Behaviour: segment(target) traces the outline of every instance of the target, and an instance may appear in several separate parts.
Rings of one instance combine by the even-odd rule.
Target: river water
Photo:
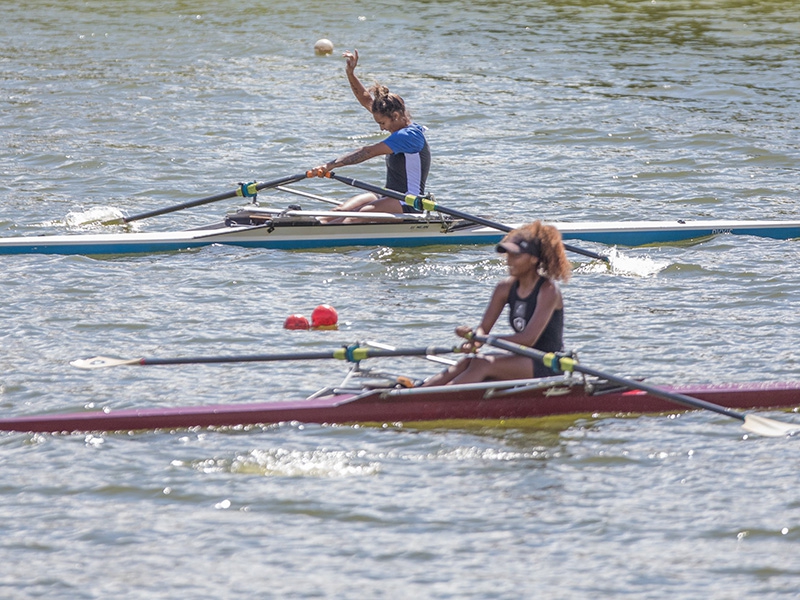
[[[211,1],[1,2],[4,26],[0,48],[0,236],[92,231],[90,215],[143,212],[305,170],[379,137],[376,126],[349,93],[340,52],[358,47],[363,81],[380,81],[404,96],[416,120],[426,125],[435,158],[428,186],[442,204],[502,221],[729,218],[799,219],[800,6],[789,0],[622,0],[341,2]],[[736,422],[709,412],[678,415],[559,420],[537,429],[376,429],[289,425],[244,431],[185,431],[98,435],[0,435],[0,596],[10,598],[587,598],[608,597],[687,598],[794,597],[800,585],[800,503],[796,489],[797,440],[745,437]],[[97,354],[126,357],[256,353],[330,349],[365,338],[402,346],[455,343],[454,325],[475,324],[505,266],[489,247],[405,249],[371,248],[295,252],[213,246],[193,251],[132,257],[4,256],[0,262],[0,406],[4,415],[75,410],[299,398],[344,376],[345,366],[324,362],[75,370],[68,361]],[[616,250],[627,269],[610,269],[574,255],[575,277],[564,287],[567,345],[589,366],[662,383],[800,380],[800,242],[722,236],[692,244]],[[138,222],[137,231],[175,230],[213,221],[236,204],[218,203]],[[286,332],[284,318],[323,303],[337,307],[339,331]],[[418,358],[375,363],[421,377],[438,367]],[[350,176],[381,184],[384,167],[375,160],[342,170]],[[354,190],[320,180],[305,188],[342,200]],[[314,57],[313,44],[325,36],[337,46],[333,57]],[[270,193],[258,199],[279,207],[298,199]],[[800,414],[765,412],[776,419],[800,422]]]

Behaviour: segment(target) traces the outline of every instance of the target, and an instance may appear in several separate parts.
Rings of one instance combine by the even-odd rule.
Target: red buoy
[[[338,315],[336,311],[332,306],[325,304],[316,307],[312,313],[311,320],[312,327],[317,328],[334,328],[338,322]]]
[[[286,318],[284,325],[284,329],[295,330],[308,330],[310,327],[308,319],[304,316],[299,314],[292,314]]]

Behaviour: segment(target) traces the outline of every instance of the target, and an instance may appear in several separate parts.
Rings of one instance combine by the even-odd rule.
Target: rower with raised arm
[[[378,83],[367,89],[356,76],[355,69],[358,63],[358,50],[343,52],[346,63],[346,73],[352,91],[359,103],[371,113],[376,123],[390,135],[380,142],[364,146],[309,171],[308,175],[323,177],[338,167],[360,163],[378,156],[385,155],[387,172],[385,187],[405,194],[423,195],[431,161],[431,153],[422,126],[413,121],[402,98]],[[420,212],[396,199],[369,192],[352,197],[333,210],[346,211],[395,213]],[[326,222],[348,222],[348,219],[334,218]]]
[[[505,253],[509,276],[497,284],[478,328],[474,330],[466,326],[456,327],[456,334],[467,340],[462,349],[473,353],[481,344],[472,337],[488,335],[507,304],[510,308],[509,321],[514,334],[496,337],[547,352],[563,351],[563,297],[555,281],[568,281],[571,271],[571,266],[566,256],[560,233],[555,227],[536,221],[508,233],[496,248],[498,252]],[[488,380],[524,379],[552,375],[552,371],[539,362],[516,354],[486,354],[467,357],[426,381],[425,386],[480,382]]]

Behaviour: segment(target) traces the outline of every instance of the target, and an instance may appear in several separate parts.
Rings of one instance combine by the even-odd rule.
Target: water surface
[[[170,3],[136,0],[69,4],[37,0],[3,3],[0,236],[98,230],[70,217],[109,209],[138,213],[302,171],[381,136],[350,94],[339,52],[358,47],[363,81],[379,80],[405,97],[416,120],[426,125],[435,157],[429,185],[440,203],[504,222],[707,218],[798,219],[798,9],[794,2],[683,1],[415,2],[263,2]],[[2,435],[1,595],[16,598],[330,597],[521,598],[794,596],[800,583],[796,546],[800,514],[795,486],[796,440],[746,438],[730,418],[697,412],[680,415],[564,420],[534,430],[422,430],[287,425],[244,430],[60,436]],[[207,365],[78,371],[68,361],[97,354],[128,357],[258,353],[332,348],[366,338],[404,346],[455,343],[454,325],[476,323],[504,266],[488,247],[404,249],[370,248],[297,252],[211,247],[193,251],[132,257],[7,256],[0,259],[0,405],[6,414],[297,398],[344,376],[342,363]],[[658,383],[800,380],[798,242],[721,236],[694,244],[618,250],[627,259],[653,266],[647,276],[620,274],[574,255],[575,276],[564,289],[568,343],[585,364]],[[215,220],[236,204],[218,203],[139,222],[137,231],[175,230]],[[291,332],[281,329],[285,317],[325,302],[340,311],[339,331]],[[436,372],[436,365],[416,358],[376,363],[418,377]],[[383,166],[377,161],[347,168],[347,175],[380,184]],[[306,189],[342,199],[353,190],[316,181]],[[334,41],[334,57],[314,57],[313,43],[323,36]],[[263,204],[283,206],[298,199],[270,193],[258,196]],[[800,423],[798,414],[765,412],[767,416]]]

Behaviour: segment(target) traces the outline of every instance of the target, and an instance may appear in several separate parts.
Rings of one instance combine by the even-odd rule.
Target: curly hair
[[[399,95],[390,92],[386,86],[376,83],[368,90],[373,98],[371,112],[391,117],[398,112],[406,116],[406,109],[404,101]]]
[[[539,274],[553,280],[565,282],[569,280],[571,273],[571,265],[566,256],[561,235],[557,228],[551,225],[547,225],[538,220],[513,230],[505,236],[504,241],[533,240],[538,240],[540,251],[538,270]]]

